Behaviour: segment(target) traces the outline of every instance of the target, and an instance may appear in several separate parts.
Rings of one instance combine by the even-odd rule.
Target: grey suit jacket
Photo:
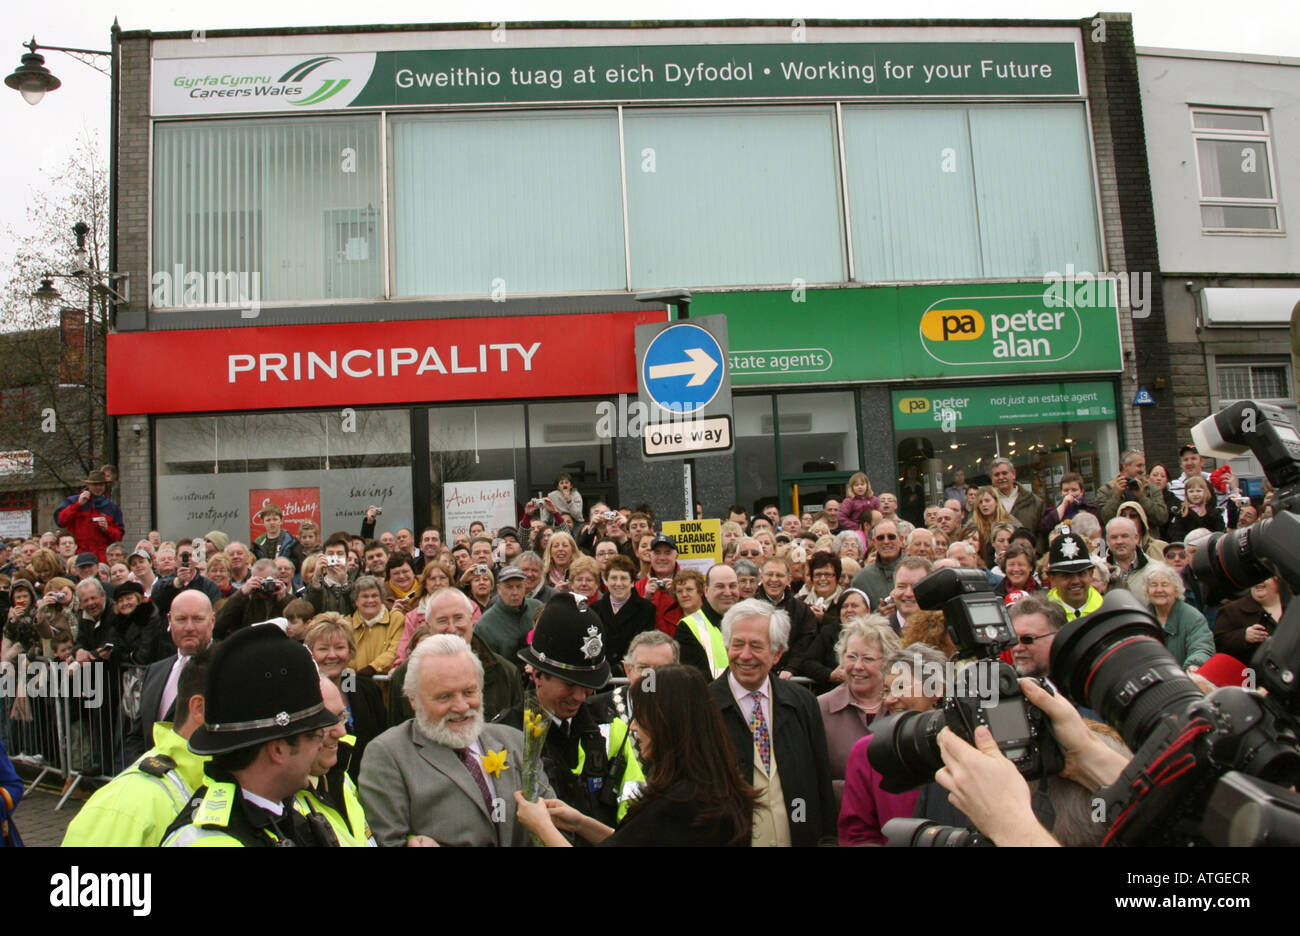
[[[479,742],[485,750],[507,750],[506,768],[490,779],[498,800],[490,812],[476,784],[456,752],[425,737],[412,718],[375,738],[366,748],[359,777],[360,796],[371,831],[380,846],[403,846],[410,835],[427,835],[443,846],[526,846],[532,841],[527,830],[516,821],[515,791],[521,789],[523,734],[515,728],[494,724],[485,724]],[[556,796],[543,775],[541,796],[548,798]]]

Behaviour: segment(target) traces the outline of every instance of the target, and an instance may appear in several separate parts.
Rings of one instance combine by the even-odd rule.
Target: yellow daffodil
[[[524,714],[524,720],[526,732],[531,733],[534,738],[540,738],[544,730],[544,723],[542,714],[539,712],[535,713],[530,710],[526,710]]]
[[[502,771],[510,768],[506,762],[507,754],[506,750],[496,751],[488,749],[482,758],[481,763],[484,771],[495,778],[499,778]]]

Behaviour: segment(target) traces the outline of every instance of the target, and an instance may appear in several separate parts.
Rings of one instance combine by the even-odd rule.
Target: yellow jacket
[[[394,665],[404,628],[404,614],[395,610],[385,610],[385,618],[372,625],[368,625],[359,610],[348,619],[352,627],[357,648],[356,655],[349,664],[350,669],[361,670],[370,665],[379,674],[387,674]]]
[[[170,723],[158,722],[153,727],[155,746],[90,798],[68,826],[62,846],[159,846],[167,828],[185,807],[193,793],[203,783],[204,765],[209,758],[189,753],[185,739],[175,733]]]

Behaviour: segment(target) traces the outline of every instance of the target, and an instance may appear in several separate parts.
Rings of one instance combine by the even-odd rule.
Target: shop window
[[[1266,111],[1192,109],[1193,136],[1199,176],[1202,226],[1205,232],[1276,232],[1280,230],[1278,202],[1273,174],[1269,117]]]
[[[1056,497],[1062,475],[1071,471],[1082,474],[1089,497],[1118,471],[1118,445],[1114,391],[1110,382],[1088,382],[970,387],[932,387],[895,391],[892,396],[899,483],[921,484],[922,496],[899,509],[909,521],[919,524],[924,505],[941,502],[947,489],[954,487],[958,470],[964,475],[964,484],[989,485],[989,462],[999,455],[1009,458],[1017,467],[1017,480],[1045,497]]]
[[[733,412],[735,423],[735,454],[737,501],[752,511],[757,503],[763,499],[776,495],[779,485],[775,433],[775,421],[772,395],[735,396],[733,400]]]
[[[401,117],[393,119],[393,188],[395,288],[399,296],[470,294],[500,296],[522,293],[626,289],[626,278],[617,114],[611,110]]]
[[[242,541],[259,533],[253,518],[254,506],[269,499],[285,508],[286,525],[293,531],[302,519],[314,519],[326,535],[339,530],[358,532],[366,508],[371,504],[383,507],[388,528],[412,523],[409,411],[356,409],[307,412],[275,412],[204,417],[159,418],[156,425],[157,513],[160,531],[167,537],[192,536],[217,528]]]
[[[434,525],[442,527],[445,485],[457,482],[509,481],[513,484],[519,507],[526,495],[527,455],[523,404],[506,405],[437,407],[429,410],[430,483]]]
[[[240,301],[291,301],[383,297],[381,244],[374,235],[381,199],[378,119],[368,117],[241,120],[160,124],[155,127],[151,304],[154,308],[239,307]]]
[[[710,108],[624,109],[624,125],[629,237],[633,288],[658,287],[840,282],[847,279],[833,109],[829,108]]]
[[[614,459],[611,439],[601,437],[597,430],[599,399],[573,402],[528,404],[530,477],[529,496],[548,493],[555,489],[555,481],[560,473],[568,473],[584,500],[584,509],[589,508],[596,500],[614,497]],[[628,501],[636,501],[635,492],[627,495]]]
[[[863,282],[952,278],[1040,277],[1048,270],[1098,270],[1101,263],[1086,114],[1081,104],[908,107],[857,104],[843,107],[844,139],[856,280]]]

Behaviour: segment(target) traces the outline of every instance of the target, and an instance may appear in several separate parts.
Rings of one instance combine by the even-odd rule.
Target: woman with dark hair
[[[654,679],[642,679],[630,686],[631,725],[648,780],[616,831],[556,799],[530,803],[516,791],[517,818],[547,846],[570,845],[557,828],[576,833],[594,844],[617,846],[745,846],[751,843],[752,811],[757,792],[742,779],[720,712],[710,697],[704,677],[693,667],[677,664],[654,668]]]

